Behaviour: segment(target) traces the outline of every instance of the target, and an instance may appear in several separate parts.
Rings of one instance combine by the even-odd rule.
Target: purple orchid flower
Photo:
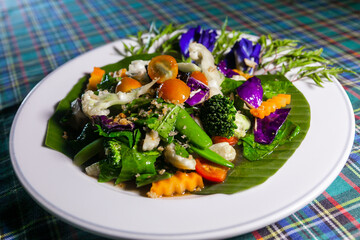
[[[241,70],[244,72],[248,71],[249,74],[253,74],[254,70],[259,63],[259,57],[261,49],[261,45],[258,43],[254,45],[253,45],[252,41],[248,40],[249,39],[242,38],[241,40],[236,42],[229,53],[225,56],[225,61],[227,65],[228,68],[236,68]]]
[[[180,39],[179,42],[181,52],[184,57],[188,58],[189,56],[189,50],[188,50],[190,43],[195,42],[199,43],[203,45],[204,45],[211,53],[214,48],[215,43],[216,41],[217,33],[216,31],[211,29],[203,30],[202,31],[201,26],[198,26],[194,28],[190,28],[186,33],[182,34]]]

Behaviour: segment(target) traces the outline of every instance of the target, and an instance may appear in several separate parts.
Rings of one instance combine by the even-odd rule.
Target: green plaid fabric
[[[269,1],[245,1],[229,0],[217,1],[201,0],[197,1],[185,0],[134,1],[120,0],[95,1],[73,0],[46,1],[42,0],[1,0],[0,5],[0,182],[0,239],[99,239],[99,237],[73,227],[51,215],[38,206],[24,190],[17,179],[11,165],[8,149],[9,133],[12,121],[21,101],[40,80],[52,71],[69,60],[96,47],[148,28],[152,21],[156,21],[158,25],[171,23],[180,24],[191,22],[195,25],[218,28],[228,16],[229,28],[248,32],[256,35],[271,34],[277,38],[285,38],[296,39],[307,46],[324,49],[324,56],[334,62],[335,66],[351,69],[357,74],[343,73],[340,80],[353,105],[356,122],[355,140],[351,154],[341,173],[327,190],[304,208],[280,221],[252,232],[231,239],[360,239],[360,137],[359,133],[360,107],[360,1],[354,1]]]

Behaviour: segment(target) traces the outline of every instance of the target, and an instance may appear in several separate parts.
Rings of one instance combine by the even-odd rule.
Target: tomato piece
[[[195,168],[198,173],[205,179],[209,181],[221,183],[219,182],[223,182],[226,178],[229,168],[216,164],[207,160],[203,158],[197,158],[196,160],[196,164]]]
[[[211,138],[213,139],[212,140],[214,144],[222,142],[227,142],[232,146],[236,145],[238,141],[239,140],[235,137],[234,136],[229,138],[224,137],[220,136],[215,136]]]
[[[178,73],[178,65],[174,57],[167,55],[161,55],[153,58],[151,60],[148,66],[148,73],[149,77],[153,80],[157,80],[157,83],[162,83],[169,79],[171,79],[176,78],[176,77]]]
[[[142,86],[140,82],[132,78],[128,77],[123,77],[117,86],[116,85],[116,92],[122,91],[120,92],[129,92],[134,89],[138,88]]]
[[[199,71],[195,71],[193,72],[192,72],[190,76],[200,81],[206,85],[208,85],[208,81],[205,75],[203,75],[205,74]]]
[[[161,84],[158,90],[158,96],[162,98],[175,104],[183,103],[184,102],[189,98],[190,94],[190,87],[187,86],[184,82],[179,79],[173,78],[175,79],[170,79]]]

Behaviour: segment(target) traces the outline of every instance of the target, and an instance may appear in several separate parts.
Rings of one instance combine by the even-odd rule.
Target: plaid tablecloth
[[[258,35],[271,33],[276,38],[298,39],[303,44],[317,48],[324,47],[324,56],[334,62],[336,66],[354,70],[356,74],[342,74],[339,80],[346,91],[353,105],[356,128],[354,144],[346,165],[331,186],[304,208],[282,220],[250,233],[233,238],[236,239],[353,239],[360,238],[360,139],[358,123],[360,118],[360,1],[341,1],[248,1],[229,0],[217,1],[165,0],[140,2],[124,0],[93,1],[81,0],[0,0],[0,7],[0,235],[0,239],[99,239],[99,237],[73,227],[49,214],[36,204],[21,186],[12,168],[8,150],[9,133],[12,121],[21,101],[40,80],[52,71],[69,60],[96,47],[148,28],[152,21],[156,21],[159,25],[171,23],[179,24],[191,22],[208,27],[219,28],[227,16],[229,28],[245,31]]]

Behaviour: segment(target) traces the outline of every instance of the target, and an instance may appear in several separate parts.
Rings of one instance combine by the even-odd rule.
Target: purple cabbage
[[[204,45],[211,53],[213,49],[216,41],[217,34],[216,30],[211,29],[203,30],[202,31],[201,26],[198,26],[194,28],[191,28],[185,33],[181,35],[179,42],[180,49],[183,56],[187,58],[189,57],[189,47],[190,43],[195,42],[199,43],[203,45]]]
[[[201,103],[208,99],[210,91],[210,88],[206,85],[200,81],[199,81],[192,77],[189,77],[187,84],[190,88],[191,91],[190,96],[185,102],[186,103],[191,106]]]
[[[291,109],[292,108],[286,108],[288,109],[283,108],[285,109],[278,109],[274,112],[267,116],[262,119],[258,118],[255,119],[254,138],[256,143],[257,142],[263,144],[271,144],[274,139],[278,131],[285,121]]]
[[[245,63],[245,59],[252,61],[253,61],[257,64],[259,64],[259,57],[261,49],[261,45],[258,43],[254,45],[253,45],[252,41],[249,40],[245,38],[240,39],[242,40],[236,42],[228,54],[226,55],[224,60],[225,60],[227,68],[231,68],[232,69],[236,68],[243,71],[243,72],[247,72],[247,70],[249,74],[253,74],[254,70],[254,68],[249,66]]]
[[[226,60],[224,60],[220,61],[220,62],[217,67],[218,67],[218,69],[221,73],[225,75],[225,77],[231,78],[235,75],[239,75],[238,73],[234,71],[230,68],[227,67],[227,65]]]
[[[260,79],[255,76],[250,78],[237,88],[237,92],[240,98],[244,101],[252,108],[257,108],[262,104],[263,94],[263,90]]]
[[[135,128],[135,124],[131,122],[127,122],[127,124],[121,124],[113,119],[114,118],[110,118],[104,115],[97,115],[92,117],[95,124],[96,124],[100,125],[103,130],[109,133],[109,132],[122,131],[133,131]]]

